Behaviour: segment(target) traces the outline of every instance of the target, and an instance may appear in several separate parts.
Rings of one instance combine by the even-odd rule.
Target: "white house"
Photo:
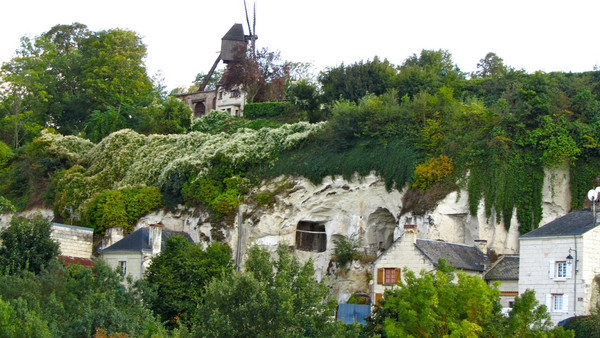
[[[134,280],[141,279],[145,271],[148,267],[152,258],[159,254],[164,247],[167,239],[172,236],[179,235],[183,236],[191,242],[193,242],[189,234],[183,232],[169,231],[163,231],[161,224],[154,224],[147,227],[141,228],[99,252],[102,259],[113,269],[118,267],[125,275],[131,276]]]
[[[482,277],[488,258],[479,247],[417,238],[417,232],[416,225],[404,225],[404,234],[399,238],[372,263],[373,269],[372,298],[374,305],[383,297],[384,290],[394,287],[401,278],[402,269],[406,268],[418,274],[422,269],[428,272],[436,269],[440,258],[446,259],[451,266],[468,274]],[[485,240],[479,243],[484,244]]]
[[[592,212],[588,210],[581,210],[572,212],[520,237],[519,295],[529,289],[535,290],[537,300],[542,304],[546,304],[550,313],[552,320],[555,324],[564,319],[577,315],[586,315],[590,313],[590,308],[598,299],[600,268],[600,227],[597,227]]]

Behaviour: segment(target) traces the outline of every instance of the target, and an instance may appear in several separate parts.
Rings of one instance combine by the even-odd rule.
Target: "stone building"
[[[90,228],[68,225],[57,223],[51,223],[51,232],[50,237],[54,240],[59,243],[59,248],[62,256],[69,257],[92,259],[93,234],[93,229]]]
[[[191,242],[193,242],[189,234],[183,232],[171,231],[163,231],[161,224],[154,224],[147,227],[141,228],[137,230],[113,244],[99,252],[101,258],[113,269],[118,268],[122,271],[124,275],[131,276],[134,280],[141,279],[145,271],[148,267],[152,258],[159,254],[164,248],[167,239],[172,236],[179,235],[183,236]]]
[[[520,236],[519,285],[519,295],[531,288],[535,291],[537,300],[542,304],[546,304],[552,320],[555,324],[562,320],[577,315],[586,315],[590,313],[590,308],[597,302],[600,283],[600,230],[590,210],[578,210],[556,219],[535,230]]]
[[[227,90],[219,84],[215,90],[204,91],[209,80],[220,61],[228,65],[240,60],[236,59],[240,48],[245,48],[250,37],[244,34],[244,30],[242,24],[234,24],[230,29],[223,37],[221,43],[221,51],[214,64],[197,92],[178,95],[177,97],[185,102],[192,110],[195,117],[200,117],[208,113],[213,110],[221,110],[226,111],[231,115],[237,117],[243,116],[243,112],[246,101],[246,94],[240,87]]]
[[[417,238],[417,226],[406,224],[404,228],[404,234],[398,239],[372,263],[373,269],[372,298],[375,304],[382,298],[385,290],[396,286],[398,282],[402,277],[402,270],[406,268],[416,273],[422,270],[429,272],[435,270],[440,258],[444,258],[451,266],[468,274],[482,277],[488,258],[479,247]],[[480,241],[479,245],[485,245],[485,241]]]
[[[484,275],[484,279],[489,285],[493,285],[497,282],[501,283],[498,288],[500,292],[500,302],[504,313],[508,313],[512,308],[515,298],[518,294],[519,270],[519,255],[501,255],[495,262],[491,264]]]

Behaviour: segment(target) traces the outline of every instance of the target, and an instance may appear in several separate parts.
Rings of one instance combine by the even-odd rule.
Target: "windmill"
[[[255,31],[256,21],[256,3],[253,4],[253,23],[252,28],[250,28],[250,24],[247,7],[246,2],[245,0],[244,1],[244,6],[247,24],[248,25],[249,35],[245,37],[247,38],[245,39],[250,40],[250,46],[252,53],[253,56],[255,56],[255,42],[258,38]]]
[[[251,29],[246,2],[245,0],[244,1],[244,6],[247,23],[248,25],[249,35],[245,35],[242,24],[234,24],[222,39],[221,48],[220,53],[198,90],[199,92],[203,91],[208,83],[220,61],[222,61],[227,64],[232,62],[239,61],[237,60],[236,50],[240,44],[247,45],[249,40],[253,58],[255,55],[255,42],[258,38],[255,32],[256,20],[256,7],[254,3],[253,24]]]

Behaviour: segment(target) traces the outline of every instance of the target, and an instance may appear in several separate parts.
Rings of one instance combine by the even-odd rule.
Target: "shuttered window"
[[[397,284],[400,279],[400,271],[402,271],[398,268],[379,268],[377,271],[377,284],[389,285],[393,285]]]

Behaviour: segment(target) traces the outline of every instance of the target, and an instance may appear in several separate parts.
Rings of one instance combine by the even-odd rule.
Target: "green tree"
[[[152,103],[132,114],[134,120],[135,128],[138,132],[146,134],[180,134],[188,131],[191,125],[192,115],[191,109],[182,101],[172,96],[170,96],[164,100],[159,98],[155,98]]]
[[[169,321],[172,325],[178,323],[189,324],[195,313],[198,304],[203,302],[202,293],[206,285],[214,278],[219,280],[230,274],[232,267],[231,250],[227,245],[217,242],[213,242],[204,251],[200,245],[194,245],[181,236],[174,236],[167,240],[165,248],[152,262],[146,273],[145,280],[141,283],[146,283],[148,292],[145,294],[145,298],[151,309],[165,321]]]
[[[552,329],[545,306],[538,306],[533,292],[529,291],[516,298],[514,308],[507,318],[500,313],[499,290],[486,284],[480,277],[467,275],[463,272],[455,273],[445,260],[440,260],[437,271],[431,273],[421,272],[418,276],[411,271],[404,269],[404,275],[397,288],[386,291],[382,304],[372,314],[364,331],[368,335],[431,337],[453,336],[468,337],[484,336],[493,337],[515,336],[524,337],[572,337],[572,332],[565,332],[562,328]]]
[[[130,285],[126,288],[122,277],[102,261],[96,261],[92,269],[78,265],[63,266],[62,262],[55,260],[37,275],[24,271],[18,274],[0,276],[0,298],[15,308],[17,320],[25,321],[25,327],[30,326],[39,327],[46,330],[33,335],[52,337],[92,337],[98,328],[110,334],[124,333],[130,336],[163,336],[165,332],[150,310],[145,307],[137,289]]]
[[[17,217],[13,217],[10,223],[10,226],[0,233],[0,239],[2,242],[0,249],[0,272],[6,272],[10,274],[14,274],[24,269],[37,273],[59,254],[59,244],[50,238],[51,222],[39,216],[35,216],[32,220]]]
[[[344,99],[356,102],[367,94],[381,95],[395,86],[397,70],[387,59],[381,60],[376,56],[372,60],[362,61],[349,65],[342,64],[336,67],[330,68],[325,71],[321,72],[318,79],[321,84],[323,93],[323,101],[327,103],[331,103],[337,100]]]
[[[277,250],[278,258],[273,261],[266,250],[255,247],[251,248],[246,263],[246,271],[241,274],[230,274],[221,279],[214,279],[207,287],[203,297],[203,301],[199,306],[195,322],[194,333],[204,336],[225,337],[275,336],[280,337],[328,335],[323,332],[329,329],[330,319],[335,305],[325,301],[328,289],[323,283],[315,281],[312,261],[302,264],[291,254],[287,248],[282,246]]]
[[[432,94],[437,93],[440,88],[444,86],[454,89],[455,93],[459,94],[462,88],[465,75],[460,70],[457,66],[453,64],[452,57],[449,51],[445,50],[422,50],[419,55],[414,54],[405,60],[405,61],[399,68],[396,87],[400,96],[408,95],[410,98],[421,92],[425,92]]]

